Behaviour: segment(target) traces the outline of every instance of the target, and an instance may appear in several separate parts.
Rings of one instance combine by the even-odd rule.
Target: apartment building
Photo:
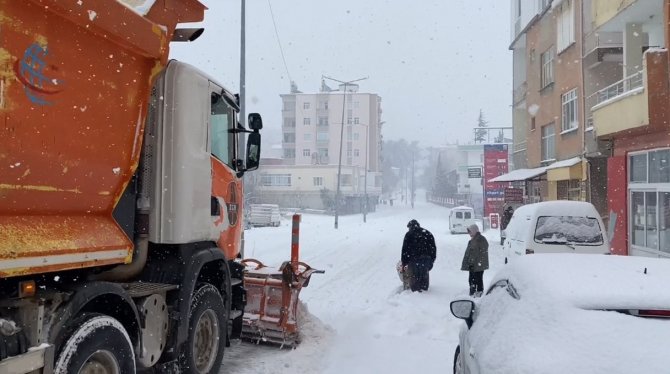
[[[512,28],[513,77],[514,91],[512,96],[514,137],[512,158],[514,167],[522,170],[500,180],[524,187],[529,201],[554,200],[558,199],[592,201],[602,214],[606,215],[606,155],[597,152],[587,153],[587,141],[597,145],[592,134],[593,128],[587,118],[585,107],[584,62],[583,58],[584,44],[584,14],[585,0],[511,0]]]
[[[614,251],[619,254],[670,257],[670,134],[667,127],[670,116],[670,98],[668,58],[668,30],[670,0],[626,0],[620,1],[590,0],[588,24],[592,26],[592,32],[586,36],[599,52],[594,56],[587,54],[591,62],[585,71],[586,85],[592,93],[588,96],[587,105],[596,140],[608,154],[608,206],[614,230],[611,240]]]
[[[294,88],[291,93],[282,95],[282,144],[283,160],[282,165],[264,165],[260,168],[261,182],[259,189],[262,193],[264,202],[272,202],[291,207],[321,209],[332,209],[328,206],[337,188],[337,176],[340,163],[340,145],[342,166],[340,186],[342,196],[340,212],[357,212],[363,209],[366,194],[369,202],[367,207],[371,210],[381,194],[381,151],[382,143],[381,98],[378,94],[360,92],[357,84],[341,85],[338,90],[331,90],[322,81],[322,89],[317,93],[303,93]]]

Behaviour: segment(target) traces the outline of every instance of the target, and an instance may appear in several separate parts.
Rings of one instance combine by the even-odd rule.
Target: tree
[[[433,188],[433,196],[440,197],[447,197],[449,193],[449,184],[450,186],[449,178],[447,173],[442,165],[441,154],[438,157],[435,173],[435,176]]]
[[[500,129],[498,135],[495,137],[494,142],[497,143],[504,143],[505,139],[504,138],[504,133],[502,129]]]
[[[488,126],[488,121],[485,120],[484,115],[482,110],[480,108],[480,112],[478,118],[477,128],[475,131],[475,143],[481,143],[485,141],[487,136],[488,131],[485,129],[481,129]]]

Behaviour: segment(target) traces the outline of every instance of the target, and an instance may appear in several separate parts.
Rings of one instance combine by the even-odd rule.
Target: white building
[[[264,202],[278,203],[284,207],[329,209],[325,196],[336,192],[341,138],[341,163],[342,167],[340,188],[344,213],[360,211],[366,192],[370,201],[369,210],[373,209],[381,191],[381,112],[381,98],[376,94],[359,92],[359,86],[354,84],[333,91],[322,83],[321,93],[300,93],[296,88],[289,94],[281,95],[283,103],[282,118],[282,139],[283,161],[281,165],[260,165],[261,182],[258,188]]]

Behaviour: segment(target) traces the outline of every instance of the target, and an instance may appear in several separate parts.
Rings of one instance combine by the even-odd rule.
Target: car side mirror
[[[471,327],[473,321],[473,317],[475,309],[475,303],[471,300],[455,300],[457,301],[452,301],[450,305],[451,313],[457,318],[465,320],[468,326]]]
[[[248,115],[248,119],[247,123],[250,129],[256,131],[261,130],[263,126],[262,122],[262,118],[260,114],[258,113],[251,113]]]
[[[246,171],[252,170],[256,170],[259,166],[260,155],[261,147],[261,135],[257,132],[253,132],[248,135],[247,143],[246,158]]]

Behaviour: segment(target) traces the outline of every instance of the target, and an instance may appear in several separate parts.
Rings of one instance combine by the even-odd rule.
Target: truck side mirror
[[[258,113],[250,113],[248,116],[248,120],[247,122],[250,129],[256,131],[261,130],[263,126],[262,122],[262,118],[260,114]]]
[[[254,132],[249,134],[247,141],[246,162],[246,170],[256,170],[259,165],[261,145],[261,136],[259,132]],[[251,124],[251,120],[249,123]]]

